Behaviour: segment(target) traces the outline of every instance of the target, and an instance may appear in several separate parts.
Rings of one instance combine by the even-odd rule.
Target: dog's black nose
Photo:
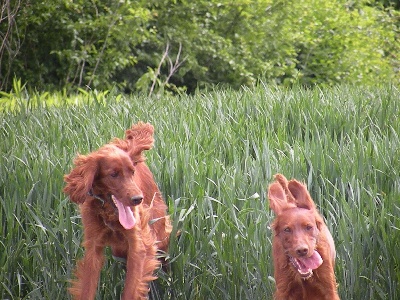
[[[296,251],[297,255],[301,257],[302,256],[306,256],[308,252],[308,248],[304,247],[300,248],[299,247]]]
[[[142,202],[143,198],[143,196],[141,195],[136,195],[132,197],[131,200],[132,205],[138,205]]]

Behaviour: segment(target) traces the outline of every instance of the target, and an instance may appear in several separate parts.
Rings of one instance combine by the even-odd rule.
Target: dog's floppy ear
[[[283,189],[282,188],[279,183],[275,182],[269,186],[268,191],[268,195],[270,207],[275,213],[277,215],[279,215],[287,206],[286,196]]]
[[[295,199],[298,208],[305,208],[311,210],[315,209],[316,208],[314,203],[305,185],[301,183],[296,180],[292,180],[288,182],[288,189]]]
[[[74,202],[80,204],[84,203],[87,196],[92,187],[95,176],[97,172],[98,166],[97,160],[91,155],[85,156],[80,154],[74,161],[75,166],[70,173],[64,176],[64,181],[67,183],[63,190],[70,198]]]
[[[138,122],[125,132],[126,140],[129,146],[128,151],[131,157],[140,156],[143,151],[151,149],[153,145],[154,141],[153,135],[154,133],[154,127],[149,123]]]
[[[269,186],[268,191],[268,196],[271,209],[278,215],[282,213],[286,209],[293,207],[296,207],[293,197],[288,190],[287,185],[287,181],[284,176],[280,174],[276,174],[275,177],[276,181]]]

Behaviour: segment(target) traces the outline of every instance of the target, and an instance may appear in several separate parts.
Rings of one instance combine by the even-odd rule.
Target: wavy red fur
[[[156,258],[156,250],[167,251],[170,233],[172,228],[169,217],[166,213],[167,207],[149,169],[145,163],[143,151],[151,149],[153,142],[153,125],[141,122],[126,131],[126,139],[117,139],[95,151],[87,155],[79,155],[74,162],[75,166],[70,173],[64,176],[66,184],[64,191],[72,201],[80,205],[84,234],[83,245],[85,249],[84,257],[78,262],[75,274],[76,278],[69,290],[74,299],[82,299],[86,300],[95,298],[100,273],[104,260],[104,247],[110,246],[114,256],[126,259],[126,272],[125,285],[121,299],[148,299],[149,282],[156,279],[155,270],[160,267],[160,262]],[[118,201],[123,209],[122,214],[118,209],[114,201]]]
[[[334,272],[335,254],[335,246],[331,235],[322,217],[319,213],[305,185],[295,180],[288,181],[283,175],[277,174],[273,183],[269,186],[268,193],[270,207],[274,212],[276,217],[272,224],[273,234],[273,240],[272,244],[274,265],[274,274],[276,285],[276,290],[274,296],[274,300],[338,300],[337,285]],[[301,262],[310,262],[310,266],[305,265]],[[322,263],[317,258],[322,258]],[[299,269],[300,264],[303,268]],[[303,269],[307,269],[306,273]]]

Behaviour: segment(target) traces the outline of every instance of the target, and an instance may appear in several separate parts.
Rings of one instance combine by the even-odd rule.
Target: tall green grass
[[[94,95],[83,95],[83,101],[66,100],[57,106],[25,106],[24,94],[17,99],[18,107],[1,112],[0,123],[0,268],[0,299],[68,299],[66,289],[77,258],[82,257],[82,228],[78,210],[62,192],[64,174],[70,171],[76,153],[87,153],[116,137],[123,137],[124,130],[139,120],[151,122],[156,128],[155,147],[147,153],[148,163],[168,203],[176,231],[181,231],[180,236],[172,238],[169,252],[170,273],[159,272],[160,277],[152,286],[152,299],[271,299],[274,290],[270,225],[273,216],[268,207],[265,191],[274,174],[279,172],[306,182],[315,201],[326,219],[337,246],[336,271],[341,299],[400,299],[400,137],[400,93],[398,88],[389,85],[375,88],[341,87],[308,90],[299,88],[285,90],[262,85],[239,91],[221,90],[195,95],[157,99],[135,96],[127,97],[110,93],[99,99]],[[124,274],[121,266],[109,259],[103,271],[97,299],[118,299],[122,289]]]

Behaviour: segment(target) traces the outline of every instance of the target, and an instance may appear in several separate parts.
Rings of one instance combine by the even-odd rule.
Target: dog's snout
[[[132,197],[131,196],[131,201],[132,205],[138,205],[142,202],[143,198],[143,195],[136,195]]]
[[[296,249],[296,253],[299,257],[306,256],[308,252],[308,248],[306,247],[298,247],[300,248]]]

